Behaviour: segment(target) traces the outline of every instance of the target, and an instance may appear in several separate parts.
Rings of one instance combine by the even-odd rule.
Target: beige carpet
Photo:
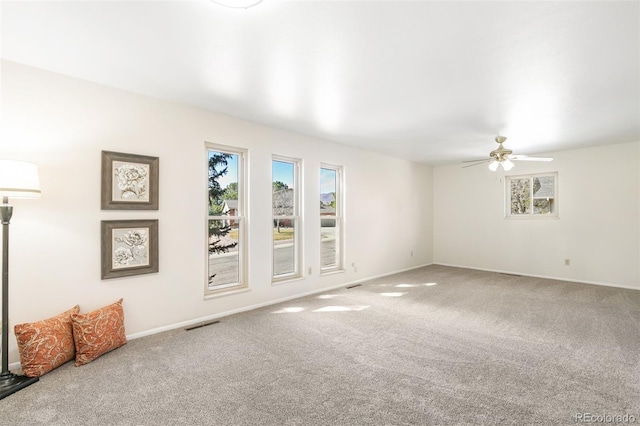
[[[131,341],[127,345],[79,369],[69,363],[44,376],[38,383],[0,401],[0,425],[448,425],[459,424],[576,425],[576,416],[633,416],[640,423],[640,291],[506,275],[439,266],[431,266],[368,282],[352,289],[342,289],[224,318],[219,323],[190,331],[177,330]]]

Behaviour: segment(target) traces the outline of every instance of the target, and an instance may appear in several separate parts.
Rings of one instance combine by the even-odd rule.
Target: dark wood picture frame
[[[101,279],[107,279],[158,272],[159,268],[158,251],[158,219],[152,220],[119,220],[101,221]]]
[[[102,151],[101,194],[101,210],[158,210],[159,158],[150,156],[123,153],[108,151]]]

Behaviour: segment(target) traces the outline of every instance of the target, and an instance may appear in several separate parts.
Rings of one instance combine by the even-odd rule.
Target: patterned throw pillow
[[[71,315],[79,313],[79,305],[54,317],[32,323],[19,324],[13,327],[17,342],[23,374],[29,377],[38,377],[73,359],[75,355],[75,350]]]
[[[119,301],[86,314],[73,314],[71,318],[73,325],[73,334],[75,342],[76,352],[76,358],[75,365],[80,366],[89,363],[102,355],[119,347],[127,343],[124,325],[124,315],[122,307],[122,298]]]

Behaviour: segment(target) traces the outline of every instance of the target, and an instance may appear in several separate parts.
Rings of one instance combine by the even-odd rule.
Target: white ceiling
[[[266,0],[252,9],[228,9],[206,0],[186,1],[63,1],[43,2],[3,1],[1,5],[2,58],[148,95],[197,106],[284,129],[430,164],[440,164],[485,157],[495,146],[493,139],[498,133],[508,136],[507,146],[520,154],[534,154],[578,147],[640,140],[640,1],[575,2],[445,1],[296,1]]]

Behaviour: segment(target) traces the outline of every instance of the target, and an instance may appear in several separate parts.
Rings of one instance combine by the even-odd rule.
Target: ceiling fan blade
[[[483,164],[489,162],[490,160],[486,159],[488,160],[475,160],[478,161],[474,164],[470,164],[462,167],[462,168],[466,168],[475,166]]]
[[[537,161],[546,162],[553,161],[553,157],[532,157],[525,155],[511,155],[510,154],[509,159],[517,161]]]
[[[490,160],[488,159],[482,159],[478,160],[467,160],[461,161],[464,163],[481,162],[485,162]]]

